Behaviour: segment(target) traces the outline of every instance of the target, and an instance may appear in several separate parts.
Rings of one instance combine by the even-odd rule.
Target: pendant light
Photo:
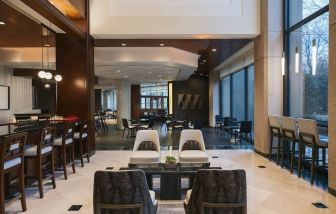
[[[285,74],[285,52],[283,52],[281,60],[281,65],[282,67],[281,68],[283,77]]]
[[[43,44],[43,27],[41,24],[41,39],[42,37],[41,41],[42,57],[42,62],[41,60],[42,68],[38,73],[38,77],[42,79],[44,79],[46,77],[46,73],[43,68],[44,66],[44,59]]]
[[[295,73],[299,73],[299,64],[300,58],[299,53],[299,49],[297,46],[295,49]]]
[[[316,40],[315,38],[312,42],[312,63],[311,61],[312,65],[312,75],[314,76],[316,75],[317,61],[317,47]]]
[[[47,48],[47,62],[48,70],[50,70],[49,63],[49,46],[50,48],[49,39],[49,29],[46,28],[47,36],[47,44],[45,45]],[[45,76],[45,77],[47,80],[51,80],[52,78],[53,77],[51,72],[47,72]]]

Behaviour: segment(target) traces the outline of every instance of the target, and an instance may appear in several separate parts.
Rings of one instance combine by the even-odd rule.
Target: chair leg
[[[324,148],[322,148],[322,167],[323,167],[322,171],[323,177],[325,175],[326,161],[326,149]]]
[[[311,184],[312,186],[314,182],[315,170],[315,166],[316,162],[315,164],[316,158],[316,150],[317,150],[313,144],[312,149],[312,155],[311,170]]]
[[[291,143],[291,167],[290,172],[293,173],[294,161],[295,146],[296,141],[294,139]]]
[[[83,154],[83,142],[81,141],[79,141],[80,153],[81,166],[84,167]]]
[[[270,135],[270,141],[269,154],[269,159],[271,162],[272,156],[273,142],[273,137],[274,136]]]
[[[89,144],[88,140],[85,141],[86,147],[86,152],[87,156],[86,156],[88,164],[89,162],[90,164],[90,160],[89,149]]]
[[[0,213],[5,213],[5,192],[4,177],[3,173],[1,173],[0,178],[0,188],[1,186],[0,191]]]
[[[41,157],[38,157],[36,160],[37,164],[37,168],[36,171],[37,169],[38,185],[40,198],[43,198],[43,188],[42,173],[42,162]]]
[[[281,152],[281,168],[283,168],[284,164],[284,160],[285,146],[285,141],[283,138],[281,141],[281,149],[282,147]]]
[[[301,177],[302,167],[302,162],[303,148],[304,146],[299,143],[299,152],[298,167],[298,177]]]
[[[279,165],[280,151],[280,149],[284,149],[282,148],[281,147],[281,139],[278,135],[277,153],[277,160],[276,161],[277,165]]]
[[[51,167],[52,179],[53,189],[57,188],[56,187],[55,176],[54,159],[54,149],[52,149],[51,156]]]
[[[129,133],[130,129],[128,127],[127,132],[127,138],[129,138]]]
[[[72,165],[73,173],[76,173],[75,166],[75,153],[74,155],[75,150],[75,146],[74,141],[71,146],[71,151]]]
[[[127,128],[124,128],[123,131],[122,137],[124,137],[125,129]]]
[[[27,209],[26,202],[25,192],[24,177],[24,167],[22,164],[21,167],[19,169],[19,186],[20,184],[19,188],[21,193],[21,202],[22,210],[24,213]]]
[[[67,149],[66,145],[63,145],[61,149],[62,151],[62,156],[61,154],[62,160],[63,169],[64,175],[64,179],[67,180],[67,168],[66,161],[67,163],[66,156],[66,147]]]

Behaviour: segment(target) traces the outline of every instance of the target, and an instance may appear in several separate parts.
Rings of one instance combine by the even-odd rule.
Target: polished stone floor
[[[308,182],[292,174],[250,150],[208,150],[209,155],[219,157],[210,159],[212,166],[219,166],[225,169],[245,169],[247,174],[247,182],[248,214],[297,214],[336,213],[336,198],[325,191],[315,186],[311,186]],[[89,213],[93,213],[92,203],[93,187],[93,177],[96,170],[103,170],[107,167],[114,167],[115,170],[120,167],[127,166],[131,152],[129,151],[97,151],[95,155],[91,158],[91,163],[87,164],[82,169],[77,163],[77,174],[70,173],[67,181],[63,179],[62,174],[58,174],[56,180],[57,188],[52,190],[50,186],[45,186],[45,197],[39,200],[37,188],[27,188],[27,203],[28,209],[27,214],[38,214]],[[159,201],[159,207],[158,214],[171,214],[184,213],[182,203],[182,201]],[[20,209],[20,203],[17,201],[7,208],[7,213],[17,213]],[[71,205],[84,205],[78,212],[69,212],[67,211]],[[311,204],[316,202],[321,202],[328,206],[328,209],[319,209]],[[162,151],[162,158],[166,155],[168,151]],[[172,154],[176,155],[178,151],[174,150]],[[264,166],[267,168],[259,168],[259,166]]]
[[[108,125],[108,132],[99,135],[96,139],[96,148],[99,150],[128,150],[132,149],[134,141],[134,136],[127,138],[127,132],[123,138],[122,136],[123,130],[117,129],[116,125],[112,123],[113,124]],[[217,131],[213,128],[204,128],[202,129],[204,140],[205,138],[206,149],[252,149],[253,147],[251,144],[244,141],[240,143],[235,144],[233,139],[231,139],[222,131]],[[168,149],[168,146],[173,146],[173,149],[178,149],[180,135],[179,131],[173,134],[171,130],[167,131],[165,126],[161,127],[160,122],[156,122],[154,129],[159,132],[160,143],[163,150]]]

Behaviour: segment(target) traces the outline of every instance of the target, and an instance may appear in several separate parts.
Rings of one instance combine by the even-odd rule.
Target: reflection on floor
[[[307,181],[300,179],[266,159],[249,150],[208,150],[209,156],[219,156],[215,159],[210,159],[212,166],[219,166],[225,169],[245,169],[247,173],[248,214],[297,214],[336,213],[336,198],[318,187],[312,186]],[[95,155],[91,158],[91,163],[87,164],[82,168],[77,164],[77,174],[69,174],[68,180],[64,180],[62,175],[58,173],[56,181],[58,187],[54,190],[49,186],[45,188],[45,197],[39,200],[37,187],[27,189],[27,203],[28,209],[27,214],[54,214],[75,213],[73,212],[67,212],[71,205],[84,205],[77,213],[93,213],[92,199],[93,193],[93,176],[95,171],[104,169],[112,166],[116,168],[127,166],[131,152],[129,151],[97,151]],[[184,213],[182,201],[159,201],[159,207],[158,214],[180,214]],[[6,209],[9,214],[21,210],[19,201],[16,201]],[[316,202],[322,202],[328,206],[328,209],[319,209],[311,204]],[[162,156],[167,155],[167,151],[162,151]],[[174,150],[172,154],[176,155],[178,151]],[[264,166],[267,168],[260,168],[257,166]]]
[[[99,135],[96,139],[96,148],[99,150],[128,150],[132,149],[135,138],[134,137],[126,138],[127,132],[124,138],[122,136],[123,130],[119,130],[116,125],[108,125],[109,130],[108,133]],[[235,144],[233,140],[232,140],[221,131],[216,132],[214,128],[204,128],[202,129],[204,140],[205,138],[206,149],[253,149],[250,143],[243,142]],[[167,131],[164,125],[162,128],[159,123],[154,126],[154,129],[158,130],[160,139],[161,147],[162,150],[168,149],[168,146],[173,146],[173,149],[178,149],[179,141],[180,137],[180,133],[176,132],[177,133],[172,134],[171,130]]]

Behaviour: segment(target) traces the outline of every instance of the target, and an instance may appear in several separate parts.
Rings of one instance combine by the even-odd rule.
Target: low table
[[[204,164],[201,166],[193,167],[195,166],[184,166],[180,164],[172,165],[159,164],[159,165],[151,167],[146,167],[136,166],[120,168],[120,170],[125,170],[140,169],[144,171],[146,175],[149,189],[153,189],[153,175],[157,175],[160,176],[160,200],[181,200],[181,176],[185,176],[189,177],[189,184],[192,189],[194,178],[198,170],[203,169],[221,169],[221,167],[210,167],[210,164]]]

